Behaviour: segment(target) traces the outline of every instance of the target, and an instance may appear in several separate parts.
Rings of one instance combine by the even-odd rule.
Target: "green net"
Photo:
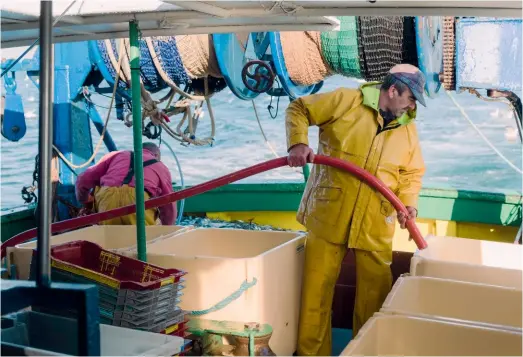
[[[333,72],[351,77],[362,78],[358,47],[357,24],[356,17],[352,16],[339,17],[340,23],[340,31],[321,32],[321,46],[323,57]]]

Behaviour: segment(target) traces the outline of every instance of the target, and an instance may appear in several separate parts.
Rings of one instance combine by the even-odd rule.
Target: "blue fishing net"
[[[139,41],[140,50],[141,54],[140,59],[140,71],[142,80],[145,87],[150,91],[155,92],[166,88],[166,84],[161,77],[154,64],[153,59],[150,52],[145,39]]]
[[[97,47],[103,60],[104,64],[113,80],[116,76],[116,70],[112,64],[106,47],[103,40],[96,41]],[[117,53],[115,40],[111,40],[114,55],[118,61],[118,53]],[[123,81],[119,79],[118,87],[127,89],[130,87]]]
[[[158,59],[163,69],[174,83],[178,85],[187,84],[190,80],[183,65],[174,37],[162,38],[163,39],[152,37],[152,43]]]

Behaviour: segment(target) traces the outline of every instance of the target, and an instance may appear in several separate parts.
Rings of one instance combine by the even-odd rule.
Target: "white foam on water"
[[[521,177],[503,162],[483,141],[464,119],[445,94],[433,99],[427,99],[428,108],[419,107],[418,129],[427,170],[423,183],[425,187],[446,187],[458,189],[489,191],[512,190],[521,191]],[[183,168],[186,185],[194,185],[270,159],[274,158],[261,135],[250,101],[243,101],[237,98],[227,89],[211,98],[216,119],[216,134],[214,147],[183,147],[164,133],[163,139],[168,141],[176,152]],[[12,143],[1,137],[1,208],[24,204],[19,191],[23,186],[31,184],[38,139],[38,90],[32,85],[18,90],[22,95],[26,112],[27,134],[19,143]],[[505,133],[507,126],[514,126],[513,120],[506,116],[507,106],[499,103],[487,103],[469,94],[454,95],[473,120],[488,138],[507,158],[520,167],[522,159],[520,143],[507,141]],[[280,156],[286,155],[285,110],[289,102],[288,98],[281,98],[277,119],[271,118],[267,109],[270,98],[262,94],[256,100],[257,107],[264,130],[272,146]],[[303,175],[289,168],[282,168],[242,180],[241,183],[280,182],[303,182]],[[110,119],[109,131],[120,149],[131,150],[133,145],[132,130],[116,119]],[[341,86],[356,88],[360,83],[337,75],[327,80],[321,92],[329,91]],[[179,184],[180,182],[175,162],[167,148],[162,148],[162,159],[171,169],[173,180]],[[211,131],[209,116],[205,115],[199,122],[197,133],[200,137],[208,136]],[[317,150],[319,128],[311,127],[309,131],[310,146]],[[108,106],[109,98],[94,94],[92,100],[100,106]],[[93,146],[100,136],[92,126]],[[173,117],[170,125],[175,128],[181,117]],[[107,109],[98,108],[101,117],[105,119]],[[104,147],[97,156],[97,161],[106,152]],[[277,97],[272,103],[276,110]],[[497,109],[499,114],[492,115]],[[163,96],[163,92],[154,96]]]

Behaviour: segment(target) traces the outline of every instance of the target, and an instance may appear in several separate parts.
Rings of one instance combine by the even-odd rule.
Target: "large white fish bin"
[[[340,356],[491,356],[522,356],[522,332],[497,329],[491,329],[479,326],[433,320],[410,316],[398,315],[385,315],[378,312],[364,325],[357,335],[342,352]]]
[[[112,250],[124,255],[126,251],[131,251],[135,250],[137,245],[136,226],[124,225],[96,225],[61,234],[53,235],[50,240],[51,246],[79,240],[89,241],[98,244],[104,249]],[[23,280],[27,280],[29,276],[31,258],[33,249],[37,249],[37,240],[25,243],[7,249],[6,257],[8,266],[15,265],[17,278]],[[168,237],[195,228],[192,226],[159,226],[146,226],[146,239],[148,243]]]
[[[188,272],[182,301],[180,305],[182,309],[193,311],[207,310],[237,292],[239,297],[224,307],[196,317],[213,320],[266,323],[272,326],[273,332],[269,346],[278,355],[292,355],[295,351],[297,338],[305,238],[305,234],[297,232],[255,231],[246,230],[197,228],[148,245],[147,259],[149,263],[168,268],[182,269]],[[238,291],[243,283],[245,288],[255,280],[256,284],[242,291]]]
[[[454,320],[489,327],[520,330],[522,326],[522,291],[517,289],[489,285],[427,277],[402,276],[396,282],[379,312],[390,314],[398,314],[437,319]]]
[[[410,273],[414,276],[425,276],[503,286],[522,289],[523,265],[522,257],[523,251],[523,245],[462,238],[429,236],[426,240],[429,248],[415,252],[411,260]]]

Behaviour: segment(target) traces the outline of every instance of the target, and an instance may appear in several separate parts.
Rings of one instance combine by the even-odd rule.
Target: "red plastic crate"
[[[189,320],[188,318],[188,314],[185,314],[183,321],[175,325],[170,326],[161,332],[163,334],[176,336],[181,337],[185,337],[185,333],[187,329],[188,330],[189,326],[187,324]]]
[[[106,286],[116,289],[149,290],[157,289],[172,284],[179,282],[180,278],[187,273],[176,269],[166,269],[153,265],[106,250],[97,244],[87,241],[75,241],[51,247],[51,264],[53,268],[73,273],[84,277]]]
[[[186,323],[182,323],[175,327],[177,329],[169,333],[166,333],[171,330],[173,326],[161,332],[163,334],[180,337],[186,337],[189,326],[186,325]]]

